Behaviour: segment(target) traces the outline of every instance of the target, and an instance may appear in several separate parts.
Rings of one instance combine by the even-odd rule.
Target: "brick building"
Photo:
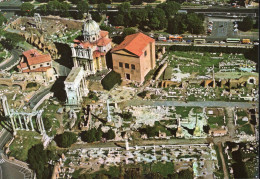
[[[43,54],[37,50],[36,49],[33,49],[23,52],[23,54],[20,62],[18,66],[17,67],[19,70],[23,75],[25,77],[30,81],[35,81],[41,83],[46,83],[51,82],[56,80],[57,76],[57,75],[53,69],[52,66],[52,59],[50,55],[51,54]]]
[[[133,34],[126,37],[125,38],[123,42],[111,50],[112,56],[113,66],[113,70],[121,75],[122,80],[127,80],[134,81],[139,83],[143,83],[145,77],[150,70],[155,68],[155,40],[144,34],[140,32],[139,33]]]

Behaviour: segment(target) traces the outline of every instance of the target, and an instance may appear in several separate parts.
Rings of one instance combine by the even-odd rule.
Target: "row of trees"
[[[121,25],[127,27],[133,26],[137,26],[143,30],[160,30],[167,29],[167,32],[172,33],[182,33],[188,30],[190,33],[199,34],[204,32],[203,24],[204,16],[202,15],[198,15],[194,13],[187,14],[179,14],[177,13],[180,8],[180,4],[176,2],[170,1],[169,2],[161,3],[155,8],[148,6],[143,9],[130,9],[130,3],[123,3],[118,6],[118,12],[116,15],[112,13],[109,14],[111,24],[120,26]]]
[[[88,142],[91,143],[96,141],[100,141],[102,137],[103,138],[106,138],[107,140],[111,140],[115,138],[115,134],[114,130],[110,129],[109,129],[107,133],[103,133],[101,129],[101,127],[97,128],[99,129],[93,128],[87,131],[84,131],[80,134],[81,138],[84,142]]]
[[[103,133],[101,129],[101,127],[97,128],[99,129],[94,128],[90,129],[91,130],[81,132],[80,135],[82,141],[91,143],[96,141],[100,141],[102,138],[106,138],[107,140],[111,140],[115,138],[115,134],[114,130],[110,129],[109,129],[107,133]],[[54,139],[54,140],[59,147],[66,148],[70,147],[73,144],[77,141],[78,135],[72,132],[65,132],[62,134],[56,135]]]

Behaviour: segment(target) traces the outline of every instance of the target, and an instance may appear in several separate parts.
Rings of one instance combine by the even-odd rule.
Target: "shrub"
[[[102,85],[104,89],[109,91],[109,90],[113,88],[115,84],[116,84],[120,85],[122,81],[121,79],[121,75],[113,71],[112,71],[104,77],[101,82]]]
[[[107,139],[107,140],[111,140],[115,138],[115,132],[111,129],[109,129],[108,132],[103,134],[103,137]]]
[[[95,101],[98,101],[99,99],[96,95],[96,93],[92,91],[90,91],[88,95],[89,98]]]
[[[146,96],[147,92],[148,91],[144,91],[142,92],[137,94],[139,97],[144,98]]]
[[[55,138],[54,139],[58,146],[61,147],[65,148],[69,147],[74,143],[77,141],[77,135],[75,133],[69,132],[63,132],[65,133],[55,136]]]
[[[26,87],[26,88],[30,88],[38,86],[37,85],[37,83],[30,82],[32,83],[28,83]]]

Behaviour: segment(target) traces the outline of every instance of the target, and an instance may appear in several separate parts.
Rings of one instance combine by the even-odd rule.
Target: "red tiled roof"
[[[150,43],[155,41],[155,40],[144,34],[140,32],[138,33],[126,36],[123,42],[111,50],[112,53],[116,51],[125,49],[126,50],[133,53],[138,56],[141,56],[143,53],[144,48]]]
[[[42,54],[40,53],[36,50],[34,49],[33,49],[23,52],[23,54],[27,59],[27,61],[29,66],[42,63],[46,62],[50,62],[51,61],[51,57],[50,54]]]
[[[99,39],[97,45],[100,46],[105,46],[111,42],[111,39],[107,38],[103,37],[105,38],[101,38],[100,41]]]
[[[32,70],[28,69],[22,71],[23,73],[34,72],[45,72],[52,67],[40,67]]]
[[[20,69],[28,67],[27,64],[28,63],[21,62],[17,67],[18,68],[22,68]]]
[[[109,32],[107,31],[102,31],[101,29],[100,34],[101,37],[106,37],[107,36]]]

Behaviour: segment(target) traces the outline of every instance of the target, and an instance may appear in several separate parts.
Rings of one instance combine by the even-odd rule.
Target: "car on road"
[[[225,44],[225,42],[223,41],[218,42],[221,44]]]
[[[208,37],[206,35],[202,35],[203,39],[204,38]]]
[[[201,36],[199,35],[196,37],[201,38]]]
[[[219,44],[219,41],[214,41],[215,44]]]
[[[186,40],[186,43],[191,43],[191,40]]]
[[[189,34],[188,38],[192,38],[194,36],[190,35]]]
[[[167,42],[174,42],[171,40],[167,40]]]
[[[192,37],[197,38],[197,36],[195,35]]]

